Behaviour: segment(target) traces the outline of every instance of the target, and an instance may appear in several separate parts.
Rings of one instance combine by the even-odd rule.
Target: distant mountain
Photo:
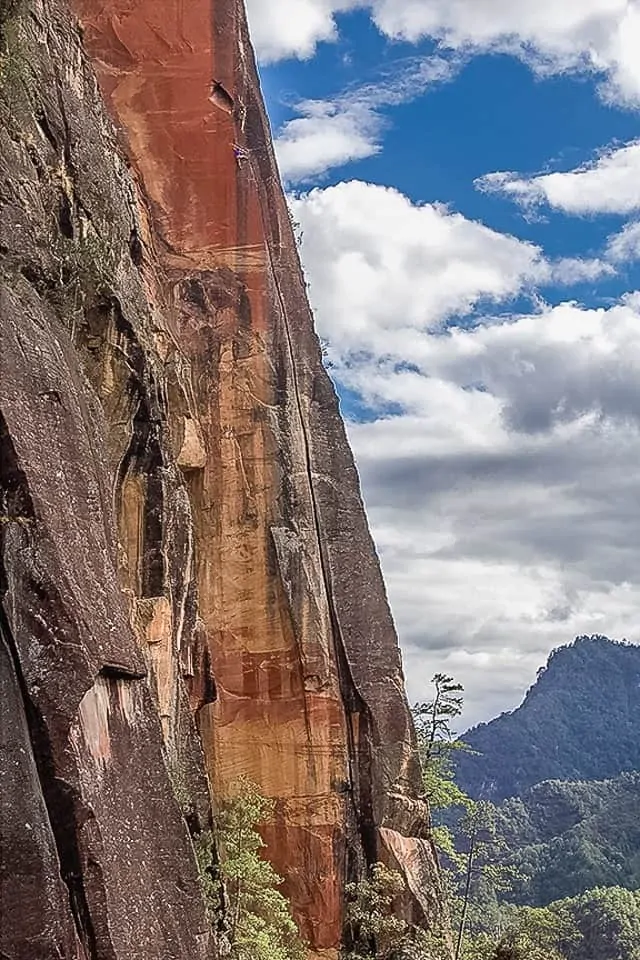
[[[521,706],[489,722],[472,728],[461,738],[479,754],[459,753],[456,762],[456,780],[472,797],[496,801],[521,794],[535,784],[548,780],[601,780],[614,778],[622,772],[640,770],[640,646],[594,636],[577,638],[573,643],[555,650],[529,690]]]
[[[497,805],[495,812],[497,829],[512,853],[510,861],[517,869],[521,878],[506,897],[508,901],[540,907],[558,899],[577,896],[587,889],[614,886],[640,890],[640,773],[626,773],[613,780],[584,782],[546,781],[528,790],[519,798],[511,798]]]

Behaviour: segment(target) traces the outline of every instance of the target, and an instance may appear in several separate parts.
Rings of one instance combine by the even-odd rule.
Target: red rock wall
[[[238,0],[72,0],[87,51],[117,130],[118,147],[113,142],[62,5],[33,0],[34,20],[48,36],[49,80],[62,105],[59,123],[53,100],[26,106],[22,125],[37,147],[14,149],[33,165],[34,196],[39,167],[58,171],[41,206],[71,211],[60,221],[65,256],[42,254],[37,266],[58,296],[55,278],[70,257],[75,303],[55,304],[49,348],[35,330],[30,340],[41,353],[44,379],[61,351],[65,354],[65,391],[78,379],[61,434],[52,434],[51,456],[79,473],[67,509],[45,492],[56,467],[39,455],[36,439],[21,436],[37,400],[29,376],[8,396],[5,380],[0,382],[0,408],[11,415],[7,436],[15,446],[26,489],[40,492],[30,521],[49,524],[47,537],[61,549],[67,567],[52,569],[50,592],[71,581],[80,562],[85,582],[71,606],[77,619],[88,603],[98,621],[112,626],[67,712],[64,737],[78,759],[85,805],[114,826],[121,789],[140,790],[137,820],[125,819],[137,863],[168,814],[145,808],[143,787],[119,787],[129,749],[160,759],[160,728],[166,765],[191,831],[206,828],[209,815],[200,747],[214,797],[226,794],[241,773],[253,778],[276,803],[276,815],[265,831],[269,855],[282,876],[313,955],[334,955],[341,939],[345,880],[356,877],[367,860],[383,859],[405,871],[412,895],[405,908],[418,917],[439,910],[434,853],[424,835],[426,810],[417,799],[419,779],[397,641],[336,398],[321,361],[273,152],[242,7]],[[8,539],[4,549],[13,599],[12,642],[29,631],[19,625],[26,578]],[[146,957],[182,956],[151,910]],[[103,908],[89,896],[88,914],[104,915],[106,926],[136,931],[110,898]],[[155,712],[161,726],[148,743],[131,737]],[[88,518],[83,503],[94,482],[85,475],[97,452],[96,491]],[[167,863],[168,849],[152,858],[153,889]],[[20,305],[7,302],[4,321],[13,337]],[[143,702],[145,664],[152,677],[153,704]],[[64,678],[72,662],[62,655],[51,677]],[[27,240],[14,254],[15,266],[29,258]],[[64,531],[78,529],[78,548],[71,549]],[[178,846],[179,822],[162,841]],[[46,156],[47,130],[60,159]],[[54,715],[61,709],[56,690],[48,692]],[[94,584],[112,592],[98,602]],[[103,773],[94,784],[91,763]],[[125,154],[133,181],[118,158]],[[57,378],[51,394],[64,395]],[[19,288],[22,305],[32,295]]]

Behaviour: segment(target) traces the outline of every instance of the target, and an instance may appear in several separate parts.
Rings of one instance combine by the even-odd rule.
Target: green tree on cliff
[[[408,924],[394,914],[394,904],[405,888],[404,880],[398,872],[388,869],[383,863],[376,863],[370,869],[367,876],[358,882],[347,884],[345,892],[347,899],[345,922],[347,935],[352,947],[344,960],[355,960],[362,957],[374,957],[385,958],[393,956],[407,940],[410,932]]]
[[[257,786],[243,777],[238,782],[232,796],[224,802],[219,814],[217,835],[220,852],[220,871],[227,902],[229,953],[231,960],[302,960],[305,954],[304,947],[288,901],[280,889],[283,881],[268,861],[260,855],[265,846],[257,828],[273,813],[273,802],[262,796]],[[198,855],[201,875],[205,878],[205,895],[209,902],[215,895],[214,884],[207,877],[206,861],[211,859],[202,843]]]
[[[425,792],[432,808],[441,809],[453,806],[467,806],[471,803],[470,799],[454,782],[453,758],[456,752],[469,749],[457,736],[452,729],[452,723],[462,713],[463,697],[463,686],[444,674],[436,674],[433,679],[434,695],[432,700],[416,704],[412,710],[418,742],[418,749],[422,767]]]

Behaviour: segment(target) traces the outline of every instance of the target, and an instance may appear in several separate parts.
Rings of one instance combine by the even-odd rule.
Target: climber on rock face
[[[243,160],[249,160],[249,152],[245,149],[237,144],[234,144],[233,147],[234,155],[238,161]]]

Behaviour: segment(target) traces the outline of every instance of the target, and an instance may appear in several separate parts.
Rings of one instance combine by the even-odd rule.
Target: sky
[[[518,705],[551,650],[579,635],[596,633],[640,643],[640,0],[246,0],[282,174],[297,227],[312,307],[347,425],[403,651],[410,700],[428,699],[433,673],[447,672],[465,685],[465,725],[483,721]]]

